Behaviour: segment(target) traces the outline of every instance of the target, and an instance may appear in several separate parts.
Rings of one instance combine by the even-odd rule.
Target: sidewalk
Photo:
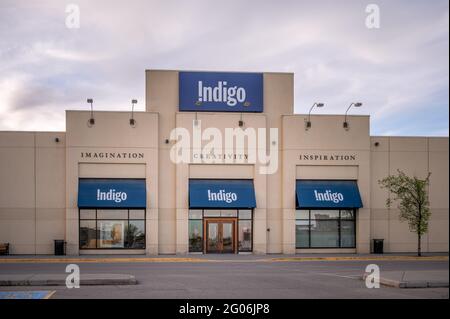
[[[198,254],[174,255],[159,255],[155,256],[143,255],[93,255],[71,256],[35,255],[20,255],[0,256],[0,264],[5,263],[112,263],[135,262],[182,262],[186,263],[211,262],[292,262],[315,261],[372,261],[381,260],[404,261],[448,261],[448,253],[441,253],[425,254],[421,257],[417,257],[414,253],[394,254],[299,254],[293,255],[271,254],[264,255],[246,254],[210,254],[206,255]]]
[[[449,272],[444,270],[422,270],[420,271],[385,271],[381,272],[380,277],[380,284],[387,286],[399,288],[436,288],[449,287]],[[361,279],[365,280],[368,274],[366,272]]]

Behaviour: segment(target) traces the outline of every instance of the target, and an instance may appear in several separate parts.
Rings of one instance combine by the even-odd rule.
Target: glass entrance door
[[[235,227],[236,223],[234,219],[219,220],[217,219],[205,219],[206,228],[205,226],[206,234],[205,238],[206,244],[205,242],[206,253],[235,253]]]

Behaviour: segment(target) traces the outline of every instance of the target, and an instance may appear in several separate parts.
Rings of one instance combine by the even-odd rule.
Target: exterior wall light
[[[132,105],[132,109],[131,116],[130,121],[129,119],[130,126],[135,127],[136,125],[136,120],[134,118],[134,105],[138,103],[137,99],[132,99],[131,101]]]
[[[317,102],[313,104],[309,111],[308,115],[308,119],[306,123],[305,130],[307,130],[311,128],[311,123],[310,118],[311,112],[314,107],[316,107],[320,108],[324,106],[324,103],[321,103]]]
[[[347,114],[349,110],[352,106],[357,107],[361,107],[363,104],[360,102],[354,102],[350,104],[345,113],[345,119],[343,123],[343,125],[344,129],[349,130],[349,125],[347,121]]]
[[[240,116],[240,120],[238,122],[238,126],[242,128],[244,125],[243,116],[241,112]]]
[[[195,118],[193,122],[193,124],[196,128],[199,124],[198,119],[198,115],[196,111],[195,114]]]
[[[87,101],[87,103],[89,103],[91,107],[91,111],[90,118],[88,121],[88,126],[91,127],[94,125],[95,125],[95,121],[93,113],[93,100],[92,98],[88,98]]]

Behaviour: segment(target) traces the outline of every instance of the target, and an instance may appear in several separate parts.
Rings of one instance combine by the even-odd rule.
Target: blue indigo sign
[[[179,72],[179,111],[194,111],[199,112],[203,111],[224,112],[263,112],[263,73],[230,73],[208,72]]]
[[[96,207],[101,208],[146,208],[146,184],[144,179],[99,179],[83,178],[79,179],[78,200],[78,207],[83,208],[92,208]]]
[[[362,203],[358,187],[356,181],[352,180],[297,180],[296,184],[297,202],[297,208],[362,208]]]
[[[255,190],[254,192],[253,180],[219,180],[197,179],[189,179],[189,208],[252,208],[256,207]]]

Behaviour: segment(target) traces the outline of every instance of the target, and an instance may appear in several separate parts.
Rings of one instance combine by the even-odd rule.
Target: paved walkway
[[[155,262],[181,262],[185,263],[224,262],[291,262],[314,261],[375,261],[379,260],[394,261],[448,261],[448,253],[440,254],[424,254],[421,258],[413,254],[384,254],[380,255],[376,254],[314,254],[280,255],[230,254],[213,254],[203,255],[199,254],[179,255],[160,255],[156,256],[140,255],[95,255],[73,256],[33,255],[0,256],[0,263],[91,263]]]

